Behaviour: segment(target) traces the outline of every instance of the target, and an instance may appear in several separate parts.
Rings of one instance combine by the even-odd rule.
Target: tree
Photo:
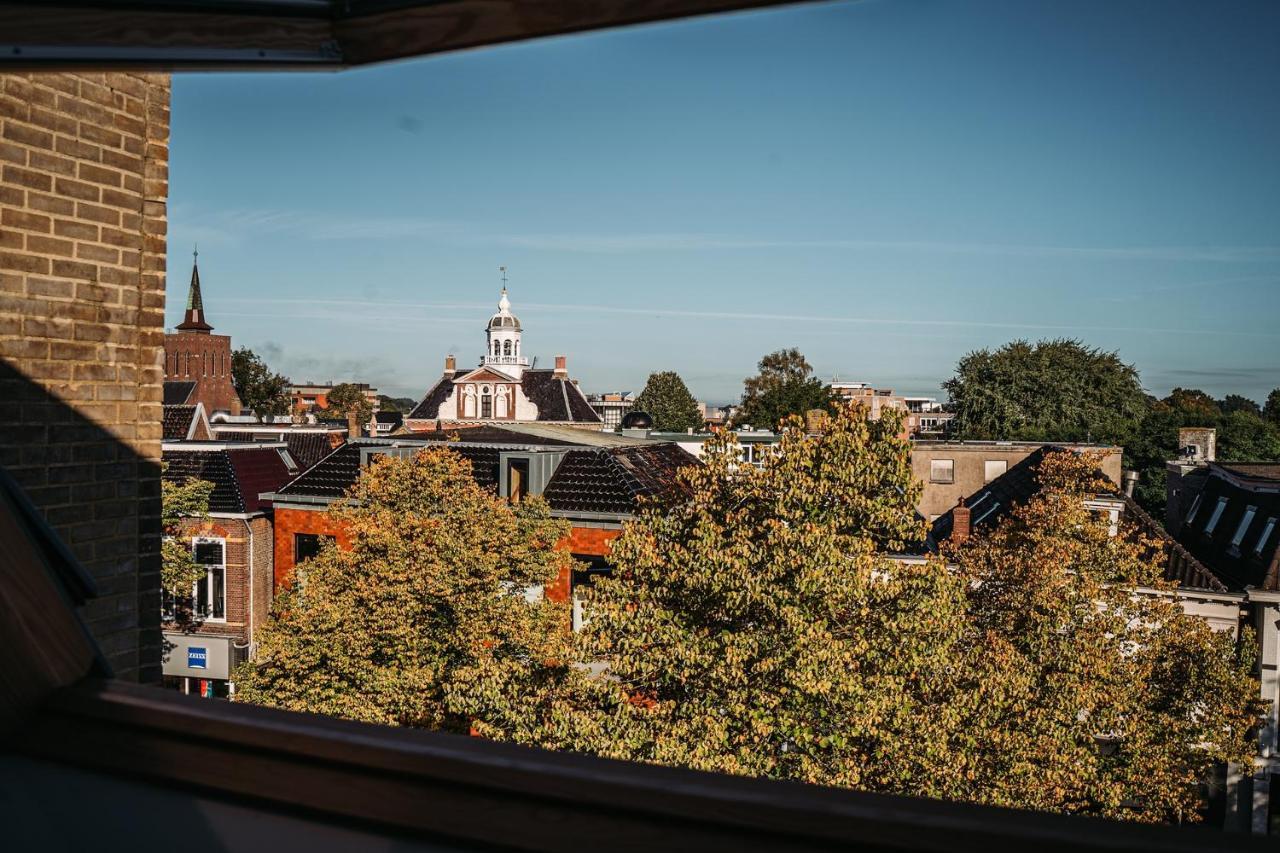
[[[681,469],[679,498],[645,506],[612,546],[613,575],[588,589],[580,656],[606,663],[615,702],[584,712],[569,748],[616,757],[734,773],[885,790],[908,790],[949,759],[944,744],[968,710],[951,685],[956,638],[963,635],[962,584],[937,560],[895,563],[878,555],[924,539],[925,527],[913,511],[921,487],[911,474],[908,442],[898,438],[902,417],[896,411],[873,423],[860,408],[844,406],[811,438],[799,417],[785,420],[781,440],[761,468],[740,465],[733,433],[716,434],[704,446],[704,465]]]
[[[1255,401],[1238,394],[1228,394],[1219,404],[1220,410],[1225,414],[1230,414],[1236,412],[1243,412],[1255,415],[1261,415],[1261,409]]]
[[[199,524],[207,519],[210,497],[214,488],[214,483],[192,478],[179,482],[162,477],[162,526],[163,530],[161,587],[163,592],[173,597],[181,612],[188,613],[192,587],[205,576],[205,568],[195,562],[191,546],[184,535],[184,524]]]
[[[1200,787],[1215,762],[1250,761],[1254,749],[1249,735],[1262,710],[1246,638],[1238,654],[1232,635],[1213,631],[1203,619],[1185,613],[1175,598],[1174,585],[1163,581],[1164,548],[1131,530],[1112,537],[1107,519],[1087,509],[1085,500],[1108,487],[1091,456],[1062,452],[1047,454],[1036,473],[1042,491],[1003,520],[994,533],[949,550],[967,584],[974,642],[984,649],[1002,675],[998,691],[984,698],[985,732],[974,732],[983,747],[971,753],[966,798],[1015,807],[1083,813],[1131,820],[1176,822],[1196,819],[1201,803]]]
[[[654,428],[658,430],[682,432],[690,428],[699,429],[703,424],[703,417],[697,402],[679,375],[675,371],[652,372],[643,390],[635,400],[634,409],[648,413],[653,418]]]
[[[580,710],[564,747],[620,758],[863,789],[1151,821],[1195,818],[1199,782],[1213,761],[1246,759],[1259,706],[1249,660],[1237,656],[1229,636],[1214,634],[1201,619],[1185,616],[1160,578],[1160,549],[1150,542],[1108,536],[1108,520],[1089,513],[1082,500],[1099,484],[1095,460],[1053,453],[1039,471],[1045,493],[1011,515],[991,538],[952,548],[942,558],[892,559],[886,556],[923,537],[924,526],[913,510],[920,486],[912,479],[899,412],[872,423],[858,406],[841,407],[810,436],[797,418],[786,422],[781,440],[760,469],[738,466],[733,434],[716,435],[706,444],[705,465],[683,469],[675,496],[644,506],[613,546],[614,574],[589,588],[579,655],[606,665],[612,701],[593,700]]]
[[[955,376],[943,383],[957,414],[952,424],[953,435],[961,439],[1112,442],[1124,445],[1146,413],[1147,401],[1134,366],[1123,363],[1116,353],[1091,348],[1076,340],[1062,339],[1030,343],[1024,340],[1013,341],[994,351],[978,350],[965,355],[957,365]]]
[[[1269,393],[1266,399],[1262,412],[1263,416],[1271,423],[1280,426],[1280,388],[1276,388]]]
[[[248,347],[239,347],[232,353],[232,382],[242,404],[260,418],[269,415],[284,415],[290,413],[290,399],[287,392],[290,379],[274,372]]]
[[[831,388],[812,376],[812,368],[798,349],[792,348],[769,353],[758,362],[758,374],[745,380],[741,404],[733,416],[735,425],[748,424],[773,430],[785,418],[792,415],[803,415],[812,409],[830,410],[832,406]]]
[[[396,412],[407,413],[411,412],[416,405],[417,401],[411,398],[396,398],[385,395],[378,395],[379,405],[380,411],[389,412]]]
[[[568,606],[528,592],[549,583],[568,570],[572,558],[553,547],[568,531],[568,523],[551,518],[546,503],[535,496],[510,505],[476,483],[470,462],[445,447],[422,450],[412,458],[378,457],[363,473],[344,501],[329,510],[331,520],[349,532],[350,549],[330,545],[297,568],[273,606],[271,620],[260,630],[258,658],[236,670],[237,700],[367,721],[537,742],[563,688],[582,677],[568,663]]]
[[[359,425],[367,424],[372,416],[372,404],[361,387],[351,383],[342,383],[333,387],[325,396],[325,406],[323,410],[326,417],[332,418],[345,419],[354,414]]]

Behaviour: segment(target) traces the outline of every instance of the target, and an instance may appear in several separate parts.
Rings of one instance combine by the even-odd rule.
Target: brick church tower
[[[242,406],[231,380],[231,336],[211,335],[213,328],[205,319],[197,261],[194,259],[184,321],[176,327],[176,333],[165,334],[165,361],[166,403],[202,403],[209,414],[220,411],[239,416]]]

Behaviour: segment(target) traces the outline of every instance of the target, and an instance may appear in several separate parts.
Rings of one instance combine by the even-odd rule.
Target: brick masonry
[[[170,81],[164,74],[80,73],[76,74],[0,74],[0,463],[16,478],[99,583],[99,596],[84,607],[86,621],[118,677],[145,681],[159,680],[159,535],[163,323],[165,292]]]
[[[214,518],[202,523],[184,521],[182,535],[188,540],[198,537],[222,538],[225,544],[226,586],[226,608],[224,621],[203,621],[197,629],[202,633],[230,636],[238,643],[252,642],[254,633],[269,615],[273,586],[272,558],[273,546],[271,523],[265,516],[251,518]]]

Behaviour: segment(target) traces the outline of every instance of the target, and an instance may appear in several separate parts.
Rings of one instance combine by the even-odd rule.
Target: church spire
[[[207,334],[214,328],[205,321],[198,267],[198,250],[194,250],[193,255],[193,265],[185,314],[183,322],[176,327],[179,331],[190,331]]]

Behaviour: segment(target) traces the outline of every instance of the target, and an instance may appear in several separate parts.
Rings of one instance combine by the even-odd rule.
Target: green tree
[[[994,351],[978,350],[965,355],[958,363],[954,377],[943,383],[957,416],[952,423],[953,434],[960,439],[1110,442],[1124,444],[1136,430],[1148,406],[1135,368],[1122,362],[1116,353],[1091,348],[1076,340],[1060,339],[1030,343],[1024,340],[1013,341]]]
[[[1202,805],[1201,785],[1216,762],[1250,762],[1254,747],[1249,734],[1262,712],[1247,638],[1238,649],[1232,635],[1213,631],[1203,619],[1185,613],[1163,575],[1164,549],[1131,529],[1121,536],[1110,535],[1108,519],[1088,509],[1084,501],[1108,486],[1091,456],[1062,452],[1047,455],[1035,473],[1043,489],[1035,498],[1012,512],[993,533],[951,549],[948,554],[968,584],[972,639],[1001,674],[998,691],[984,696],[983,731],[973,732],[979,745],[968,755],[963,798],[1003,805],[1153,822],[1194,821]]]
[[[328,510],[332,521],[347,531],[351,547],[326,546],[318,556],[300,565],[272,607],[272,619],[260,630],[258,658],[236,670],[237,700],[367,721],[537,742],[563,690],[581,675],[569,665],[568,606],[527,591],[550,583],[569,569],[570,556],[553,546],[568,532],[568,523],[551,518],[546,503],[535,496],[510,505],[476,483],[470,463],[446,447],[424,449],[411,458],[378,457],[363,473],[344,501]]]
[[[368,423],[372,415],[373,408],[363,389],[352,383],[342,383],[333,387],[325,396],[325,406],[322,412],[326,418],[346,419],[349,415],[354,414],[358,424],[364,425]]]
[[[1273,424],[1280,426],[1280,388],[1275,388],[1268,395],[1265,402],[1262,413],[1265,418]]]
[[[267,415],[285,415],[290,413],[291,404],[287,389],[290,380],[281,374],[273,373],[263,360],[247,347],[239,347],[232,354],[232,382],[242,404],[260,418]]]
[[[734,425],[750,424],[761,428],[774,429],[784,419],[793,415],[803,416],[806,412],[817,409],[830,410],[834,404],[830,387],[812,376],[812,368],[797,348],[775,351],[763,357],[758,364],[758,374],[745,380],[741,403],[733,415]]]
[[[635,400],[634,409],[648,413],[654,419],[654,428],[658,430],[682,432],[690,428],[699,429],[703,424],[703,418],[697,402],[680,376],[674,370],[651,373],[644,388]]]
[[[1219,408],[1224,414],[1228,414],[1236,412],[1244,412],[1255,415],[1261,415],[1261,407],[1253,400],[1238,394],[1228,394],[1219,404]]]
[[[189,612],[188,602],[193,585],[205,577],[205,569],[195,562],[189,538],[185,534],[184,527],[197,526],[207,520],[210,497],[214,488],[214,483],[192,478],[180,482],[163,476],[162,481],[162,564],[161,583],[162,591],[173,597],[182,612]]]
[[[411,398],[396,398],[385,395],[378,395],[379,405],[380,411],[410,413],[416,405],[417,401]]]

